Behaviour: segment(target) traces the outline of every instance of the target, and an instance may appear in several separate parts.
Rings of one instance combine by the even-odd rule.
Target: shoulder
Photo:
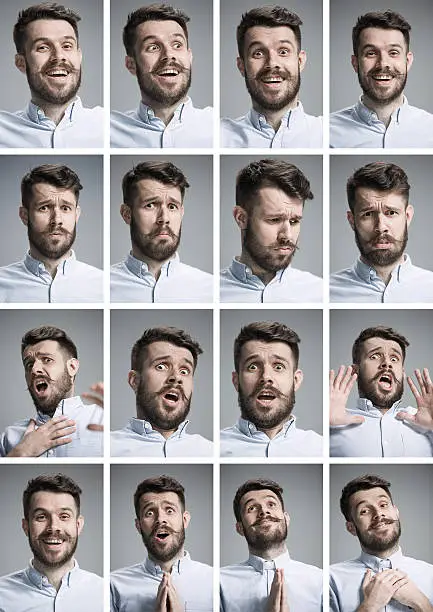
[[[353,104],[352,106],[346,107],[337,111],[332,112],[330,115],[330,122],[331,128],[333,124],[338,123],[342,121],[347,121],[353,119],[355,107]]]
[[[96,278],[99,280],[103,280],[103,270],[91,265],[75,259],[74,265],[77,271],[81,274],[85,274],[92,277]]]
[[[121,568],[110,573],[110,580],[113,582],[120,579],[133,579],[139,577],[142,579],[145,577],[145,571],[144,573],[143,563],[138,563],[133,565]]]
[[[0,278],[5,279],[12,278],[18,274],[21,274],[27,271],[23,260],[16,262],[4,266],[0,266]]]
[[[188,276],[195,279],[195,280],[200,281],[213,282],[213,275],[200,269],[181,262],[178,266],[178,272],[183,275]]]
[[[76,570],[79,575],[81,583],[85,582],[89,584],[92,584],[96,586],[102,586],[103,582],[103,578],[95,573],[85,570],[80,567]]]

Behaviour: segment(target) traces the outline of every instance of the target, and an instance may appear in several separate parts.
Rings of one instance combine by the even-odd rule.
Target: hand
[[[48,450],[60,446],[70,443],[73,439],[68,436],[76,431],[75,421],[71,420],[66,416],[62,415],[51,419],[46,423],[36,429],[36,421],[30,420],[22,439],[7,456],[10,457],[38,457]]]
[[[81,394],[81,397],[88,400],[102,408],[104,407],[104,383],[100,381],[90,386],[90,392],[85,392]],[[105,426],[97,424],[89,424],[86,428],[92,431],[103,431]]]
[[[164,573],[163,577],[158,589],[157,595],[155,612],[184,612],[184,604],[180,600],[173,583],[171,575],[168,573]]]
[[[275,570],[275,573],[267,603],[266,612],[290,612],[287,600],[287,590],[284,578],[284,569],[280,568]]]
[[[397,590],[407,584],[409,580],[405,573],[395,569],[387,569],[382,572],[375,574],[369,569],[367,569],[362,585],[364,600],[358,611],[365,610],[369,612],[379,612],[387,605],[394,596]]]
[[[420,370],[416,368],[415,373],[420,389],[418,390],[412,378],[408,376],[407,379],[408,384],[416,400],[418,410],[415,415],[411,415],[404,412],[398,412],[396,417],[404,421],[412,423],[428,430],[433,430],[433,384],[430,377],[428,368],[424,368],[422,374]]]
[[[428,599],[419,589],[409,577],[407,583],[399,588],[393,595],[393,599],[401,604],[409,607],[417,612],[431,612],[433,608]]]
[[[362,423],[365,419],[361,416],[357,415],[352,415],[347,412],[346,407],[350,392],[357,378],[357,374],[353,370],[352,365],[347,368],[343,364],[339,369],[336,376],[334,370],[330,370],[330,426],[336,426],[358,424]]]

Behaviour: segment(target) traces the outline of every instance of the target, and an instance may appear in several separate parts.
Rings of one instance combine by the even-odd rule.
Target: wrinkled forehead
[[[245,508],[249,505],[257,503],[263,504],[267,501],[273,501],[277,502],[278,506],[282,508],[281,502],[276,494],[272,490],[268,489],[260,489],[258,490],[252,490],[246,493],[242,496],[240,500],[240,504],[241,512],[245,511]]]
[[[289,195],[279,187],[275,185],[267,185],[260,187],[252,198],[253,210],[256,213],[260,215],[275,214],[282,214],[302,216],[303,208],[304,204],[302,200],[294,196]]]
[[[161,358],[168,358],[173,361],[184,361],[193,365],[194,360],[191,352],[187,348],[178,346],[168,341],[156,341],[146,346],[145,362],[149,364]]]
[[[292,29],[287,26],[278,26],[274,27],[257,25],[250,28],[245,32],[244,52],[248,53],[251,48],[257,46],[269,47],[289,45],[296,49],[297,47],[297,42],[296,37]]]
[[[135,201],[137,202],[153,200],[162,200],[171,199],[182,203],[182,196],[180,188],[174,185],[165,183],[152,178],[144,178],[135,183],[134,189],[135,191]]]
[[[407,48],[403,33],[399,30],[376,27],[368,27],[361,30],[359,37],[358,51],[361,52],[366,47],[371,46],[377,48],[398,47],[403,49]]]
[[[382,338],[380,337],[372,337],[374,338],[369,338],[362,343],[362,355],[365,356],[375,350],[381,350],[388,353],[396,353],[402,357],[403,353],[401,348],[397,341]]]
[[[60,344],[55,340],[43,340],[35,344],[27,346],[24,350],[22,354],[22,358],[23,362],[27,359],[36,356],[40,354],[45,354],[55,356],[62,355],[62,350]]]
[[[378,210],[389,207],[405,210],[407,203],[407,198],[402,194],[394,190],[383,191],[367,187],[358,187],[355,191],[355,211],[366,209],[365,208]]]
[[[242,346],[240,358],[241,363],[256,358],[268,359],[271,358],[282,358],[289,363],[293,365],[293,352],[289,345],[283,342],[275,341],[268,342],[261,340],[249,340]]]
[[[351,512],[355,512],[357,508],[363,505],[375,504],[384,499],[391,501],[390,497],[385,490],[380,487],[375,487],[370,489],[364,490],[360,490],[351,495],[349,500],[350,508]]]
[[[26,26],[25,33],[27,43],[31,43],[39,39],[44,40],[51,40],[55,41],[63,39],[71,39],[77,42],[77,38],[73,27],[68,21],[61,19],[38,19],[31,22]]]
[[[173,491],[164,491],[162,492],[147,492],[142,494],[140,498],[139,503],[140,512],[147,508],[154,507],[161,507],[167,505],[174,506],[181,509],[182,505],[179,496]]]
[[[57,512],[63,509],[72,509],[75,513],[77,509],[74,497],[69,493],[49,491],[39,491],[31,495],[29,512],[31,514],[37,510],[45,510],[51,512]]]
[[[187,43],[185,32],[179,23],[173,20],[148,20],[138,25],[135,31],[136,44],[139,46],[148,40],[163,40],[182,39]]]

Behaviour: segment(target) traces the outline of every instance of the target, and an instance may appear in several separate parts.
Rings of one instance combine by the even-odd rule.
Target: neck
[[[58,266],[64,261],[70,257],[72,252],[70,250],[63,256],[57,259],[48,258],[44,256],[31,244],[29,250],[31,256],[35,259],[43,263],[46,270],[47,270],[53,279],[56,275]]]
[[[399,97],[388,104],[379,104],[371,100],[365,93],[362,97],[362,101],[366,107],[375,112],[379,120],[384,123],[387,128],[390,122],[391,116],[395,110],[399,108],[403,104],[404,98],[403,92]]]
[[[269,439],[273,439],[277,434],[281,432],[284,427],[291,417],[290,417],[278,425],[272,428],[268,429],[260,429],[260,432],[261,431],[267,435]]]
[[[142,420],[149,422],[154,430],[158,432],[166,439],[167,439],[177,431],[177,428],[168,430],[163,429],[157,426],[149,420],[147,413],[146,415],[140,408],[137,404],[137,419]]]
[[[288,111],[293,109],[297,107],[298,103],[298,96],[295,99],[282,109],[274,111],[263,108],[253,100],[253,107],[255,111],[265,116],[267,123],[271,125],[275,131],[278,131],[283,117]]]
[[[261,267],[253,260],[248,252],[243,249],[241,255],[237,258],[239,262],[249,267],[254,275],[261,279],[266,286],[275,276],[276,272],[270,272],[265,270]]]
[[[395,545],[384,551],[380,551],[380,552],[361,546],[362,550],[367,554],[378,557],[378,558],[383,559],[387,558],[399,550],[399,545],[398,541]]]
[[[392,276],[392,273],[396,267],[404,262],[404,253],[397,261],[389,265],[384,266],[376,265],[372,265],[368,260],[361,256],[361,260],[366,264],[373,267],[376,272],[387,286]]]
[[[158,280],[163,266],[165,264],[172,259],[174,255],[162,261],[156,261],[144,255],[136,245],[132,245],[132,255],[138,260],[143,262],[147,265],[149,272],[153,275],[156,280]]]
[[[283,543],[276,544],[266,549],[262,549],[256,548],[249,546],[249,550],[250,554],[254,555],[266,560],[272,560],[281,555],[287,552],[287,547],[284,541]]]
[[[53,568],[46,566],[37,559],[33,559],[33,567],[39,572],[45,576],[53,587],[58,591],[60,587],[63,578],[67,573],[73,569],[74,565],[74,560],[73,558],[63,565],[59,567]]]
[[[167,573],[171,573],[172,568],[174,564],[182,558],[183,558],[185,554],[183,546],[180,551],[171,559],[165,562],[163,562],[149,555],[149,558],[157,565],[161,568],[161,570]]]
[[[150,107],[154,113],[156,117],[163,121],[166,126],[170,122],[173,117],[175,112],[179,105],[185,102],[188,96],[186,96],[172,105],[168,106],[161,103],[156,102],[148,98],[142,93],[142,101],[145,105]]]
[[[53,104],[41,99],[36,95],[32,91],[32,95],[31,99],[34,104],[43,110],[44,114],[50,119],[57,125],[59,124],[64,115],[65,111],[71,102],[73,100],[70,100],[63,104]]]

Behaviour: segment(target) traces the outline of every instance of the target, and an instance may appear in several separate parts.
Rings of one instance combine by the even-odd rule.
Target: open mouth
[[[63,68],[54,68],[49,70],[45,73],[48,77],[55,78],[63,78],[68,76],[69,75],[69,71],[67,69]]]
[[[175,77],[179,75],[180,73],[180,71],[178,69],[174,68],[167,68],[165,69],[157,72],[158,77],[159,76],[166,77]]]
[[[42,395],[45,394],[48,389],[48,382],[45,380],[36,380],[33,385],[35,390],[38,395]]]
[[[378,380],[380,387],[384,389],[385,390],[391,390],[393,382],[393,378],[392,375],[388,374],[384,374],[380,376]]]
[[[159,542],[164,542],[170,536],[170,532],[166,531],[158,531],[155,535],[155,539]]]
[[[273,391],[264,389],[257,394],[257,399],[260,403],[264,405],[268,405],[277,397],[275,393]]]
[[[166,402],[170,404],[176,404],[179,400],[181,396],[180,392],[176,390],[172,389],[174,390],[170,390],[163,394],[163,397]]]

